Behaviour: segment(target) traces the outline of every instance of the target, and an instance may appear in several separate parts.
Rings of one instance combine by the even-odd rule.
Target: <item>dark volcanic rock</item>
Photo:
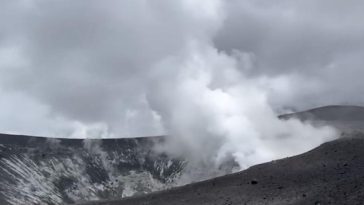
[[[348,137],[330,142],[326,143],[311,151],[301,155],[254,166],[242,172],[221,177],[198,183],[188,185],[139,197],[128,198],[121,200],[84,203],[88,205],[170,205],[232,205],[249,204],[253,205],[266,204],[275,204],[279,205],[292,204],[298,205],[313,204],[318,204],[359,205],[364,204],[364,134],[357,134],[356,136]]]
[[[185,165],[183,160],[168,158],[165,154],[153,152],[154,143],[163,141],[163,137],[138,138],[130,139],[60,139],[0,134],[0,205],[6,205],[58,204],[73,203],[77,201],[104,199],[148,193],[169,187]]]

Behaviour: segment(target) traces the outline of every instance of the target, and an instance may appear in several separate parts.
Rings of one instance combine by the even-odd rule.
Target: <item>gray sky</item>
[[[0,0],[0,132],[69,137],[95,137],[120,136],[125,137],[164,134],[172,129],[175,115],[193,115],[201,110],[192,104],[206,94],[210,100],[220,100],[216,92],[225,93],[238,98],[237,102],[252,101],[243,106],[249,107],[256,102],[251,100],[265,98],[268,108],[280,113],[288,108],[302,109],[331,104],[364,104],[364,67],[364,2],[357,0],[279,0],[275,1],[247,0],[127,0],[123,1],[113,0]],[[197,129],[209,129],[204,124],[208,111],[196,115],[201,124]],[[226,107],[229,102],[214,105],[210,108]],[[209,103],[205,101],[202,107],[210,107]],[[210,97],[209,91],[215,92]]]

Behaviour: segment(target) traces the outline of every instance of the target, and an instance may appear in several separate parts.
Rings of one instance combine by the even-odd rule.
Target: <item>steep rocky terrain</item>
[[[166,137],[153,137],[122,139],[61,139],[26,136],[0,134],[0,205],[33,205],[37,204],[47,205],[72,204],[79,201],[109,199],[144,194],[184,184],[231,173],[235,166],[233,162],[217,169],[211,169],[207,166],[193,165],[181,158],[174,158],[155,150],[155,145],[163,143]]]
[[[160,190],[173,185],[174,181],[179,175],[185,163],[182,159],[172,159],[161,153],[157,153],[152,150],[154,144],[163,140],[163,137],[140,138],[130,139],[91,139],[87,140],[75,139],[58,139],[0,134],[0,205],[10,204],[14,205],[25,204],[57,204],[74,203],[74,201],[103,199],[145,193]]]

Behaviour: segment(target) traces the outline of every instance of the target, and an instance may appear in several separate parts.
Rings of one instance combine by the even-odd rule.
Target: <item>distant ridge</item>
[[[312,120],[335,121],[364,121],[364,107],[358,106],[333,105],[329,106],[320,107],[300,112],[292,113],[279,116],[281,119],[296,118],[297,118],[301,120]]]
[[[99,142],[103,142],[112,144],[115,143],[122,141],[131,141],[135,140],[140,141],[153,141],[164,140],[165,136],[160,135],[160,136],[137,137],[129,138],[84,138],[86,139],[78,138],[60,138],[52,137],[36,136],[24,135],[10,134],[0,133],[0,144],[12,144],[23,145],[23,146],[32,144],[37,143],[45,143],[48,141],[59,141],[62,145],[81,146],[82,146],[85,140]]]

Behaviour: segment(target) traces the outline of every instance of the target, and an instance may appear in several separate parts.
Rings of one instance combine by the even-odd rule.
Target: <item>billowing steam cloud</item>
[[[147,99],[151,106],[160,116],[170,136],[165,151],[176,154],[177,153],[184,155],[189,154],[190,160],[197,159],[196,163],[215,166],[219,168],[223,163],[232,159],[239,164],[240,168],[245,168],[253,164],[304,152],[335,136],[335,131],[328,127],[316,128],[296,120],[281,121],[268,103],[265,83],[273,84],[277,80],[273,79],[248,78],[236,68],[240,64],[249,66],[250,62],[242,62],[235,58],[206,45],[194,44],[186,50],[184,55],[170,59],[158,65],[159,73],[151,84]],[[169,80],[162,80],[167,72]],[[241,61],[250,61],[246,57]]]
[[[252,164],[305,151],[316,146],[334,135],[330,128],[316,128],[293,120],[281,121],[277,119],[277,113],[288,109],[302,109],[320,105],[349,103],[362,104],[364,95],[355,87],[362,87],[364,42],[364,24],[357,20],[362,18],[361,1],[324,0],[319,2],[314,0],[291,1],[281,0],[274,2],[251,0],[244,1],[208,0],[204,1],[184,0],[173,1],[165,0],[146,1],[140,0],[121,1],[25,0],[0,0],[0,132],[70,137],[127,137],[166,134],[170,135],[167,151],[177,154],[189,153],[193,156],[199,156],[199,160],[219,166],[226,160],[233,159],[243,168]]]

